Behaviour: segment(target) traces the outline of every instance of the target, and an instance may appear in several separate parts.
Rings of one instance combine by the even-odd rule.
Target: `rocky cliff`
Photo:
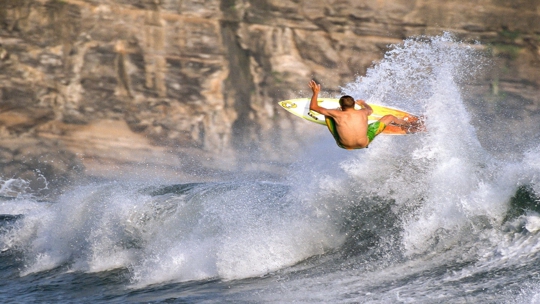
[[[418,0],[371,1],[347,0],[72,0],[3,0],[0,4],[0,175],[5,179],[17,175],[37,182],[42,174],[50,181],[62,184],[80,174],[99,176],[114,176],[130,167],[141,167],[173,177],[186,173],[209,174],[208,168],[223,170],[234,168],[248,170],[251,159],[271,172],[273,166],[292,159],[287,152],[305,143],[286,139],[285,133],[303,134],[306,141],[311,137],[306,125],[276,108],[276,101],[307,95],[306,84],[312,77],[323,83],[330,93],[339,93],[339,87],[353,80],[381,57],[390,45],[413,35],[437,35],[449,30],[465,41],[480,40],[496,66],[474,85],[474,106],[497,118],[497,102],[507,102],[515,105],[515,120],[540,113],[540,2],[533,0],[502,1],[498,0],[454,1]],[[538,124],[531,120],[532,131],[538,132]]]

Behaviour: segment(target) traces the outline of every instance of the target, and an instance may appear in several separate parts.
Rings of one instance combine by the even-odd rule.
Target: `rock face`
[[[209,168],[226,169],[247,167],[247,160],[255,160],[262,166],[268,162],[285,162],[291,159],[287,152],[303,144],[283,134],[304,134],[304,140],[309,140],[310,134],[304,124],[277,109],[276,101],[307,95],[306,84],[312,77],[323,83],[329,93],[338,93],[337,88],[351,81],[382,57],[389,44],[398,43],[408,36],[421,34],[436,35],[446,30],[465,40],[478,40],[490,47],[497,66],[478,87],[477,94],[493,104],[503,101],[519,105],[516,119],[540,113],[540,2],[533,0],[508,1],[490,0],[467,1],[403,0],[388,1],[328,0],[295,1],[256,0],[5,0],[0,3],[0,149],[2,155],[1,177],[26,176],[43,166],[42,156],[59,161],[45,169],[48,178],[60,183],[82,172],[96,176],[115,175],[107,168],[145,165],[168,169],[171,174]],[[485,103],[476,103],[477,108],[485,107]]]

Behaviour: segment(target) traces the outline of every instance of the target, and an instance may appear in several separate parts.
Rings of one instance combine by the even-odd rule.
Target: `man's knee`
[[[395,118],[395,116],[391,115],[386,115],[382,117],[379,121],[387,125],[393,122],[394,122]]]

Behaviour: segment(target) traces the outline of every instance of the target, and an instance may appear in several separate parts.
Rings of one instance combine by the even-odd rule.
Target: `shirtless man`
[[[336,140],[339,147],[346,149],[358,149],[367,148],[373,139],[385,129],[388,124],[393,124],[406,127],[411,127],[410,123],[391,115],[384,116],[378,121],[368,125],[368,117],[373,111],[371,107],[363,100],[359,100],[355,101],[351,96],[346,95],[341,97],[339,101],[342,110],[337,109],[331,110],[319,106],[317,102],[318,95],[320,91],[320,85],[311,79],[309,85],[313,92],[310,104],[310,110],[317,112],[325,116],[327,125],[330,131]],[[354,108],[355,103],[362,107],[359,111]]]

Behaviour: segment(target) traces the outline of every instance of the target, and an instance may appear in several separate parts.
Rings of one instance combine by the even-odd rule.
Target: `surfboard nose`
[[[289,100],[284,100],[286,101],[282,101],[278,102],[279,105],[286,109],[290,109],[298,107],[297,106],[297,104]]]

